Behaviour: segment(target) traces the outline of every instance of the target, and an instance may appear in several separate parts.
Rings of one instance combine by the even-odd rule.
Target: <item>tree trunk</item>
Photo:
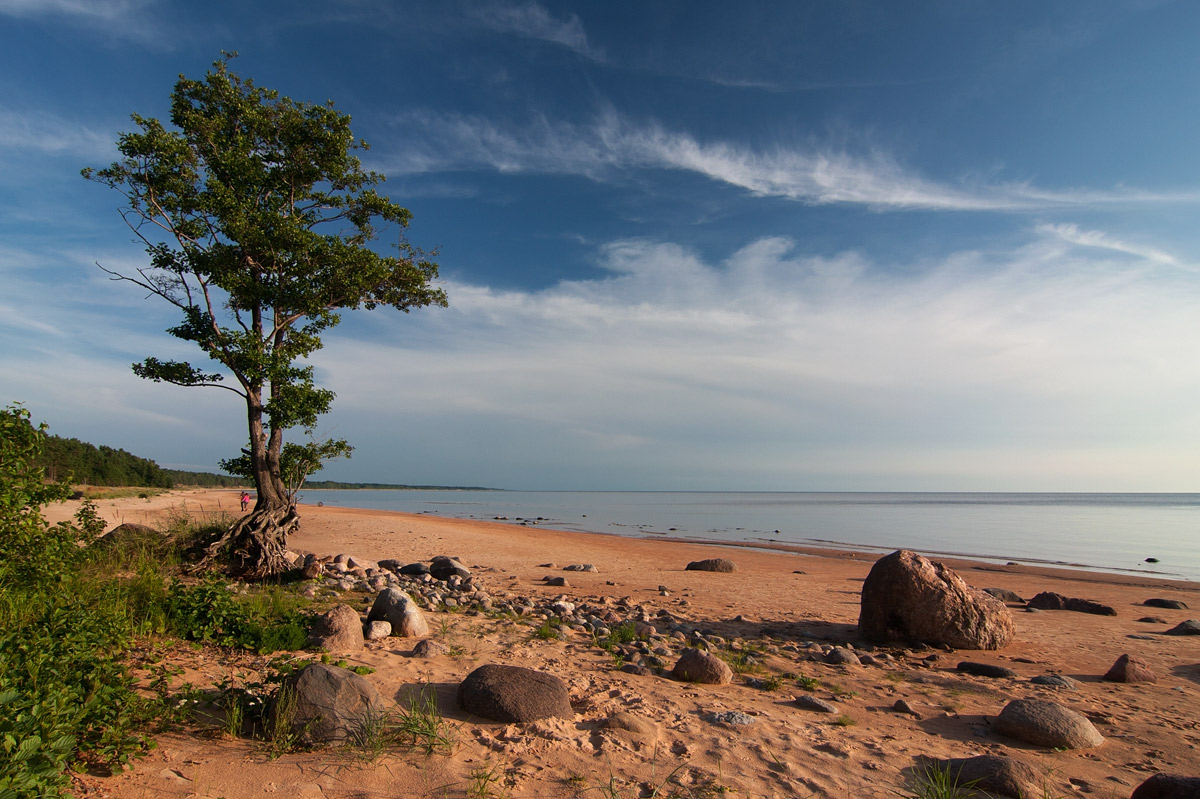
[[[204,569],[218,562],[225,563],[230,574],[243,579],[258,580],[280,575],[292,567],[284,555],[287,537],[298,528],[299,515],[287,492],[280,470],[280,457],[282,446],[282,431],[273,429],[268,434],[262,422],[261,387],[254,387],[247,397],[251,463],[256,489],[256,503],[251,513],[235,522],[221,537],[207,546],[197,568]]]
[[[257,507],[248,515],[238,520],[217,540],[208,546],[200,563],[202,568],[217,562],[226,563],[230,575],[249,580],[260,580],[280,575],[290,569],[291,565],[284,555],[287,536],[298,527],[299,517],[294,507],[281,508]]]

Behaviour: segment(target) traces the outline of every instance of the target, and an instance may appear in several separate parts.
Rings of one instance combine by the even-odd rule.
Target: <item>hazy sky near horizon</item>
[[[173,467],[212,470],[245,442],[244,407],[228,392],[150,384],[131,374],[130,362],[195,355],[164,332],[178,317],[130,284],[110,281],[94,264],[131,271],[147,259],[119,218],[119,195],[79,177],[81,167],[108,165],[133,112],[166,120],[176,76],[201,77],[222,50],[239,51],[234,70],[299,101],[333,100],[371,147],[363,162],[388,176],[384,191],[414,213],[409,240],[436,249],[450,308],[350,313],[313,360],[319,381],[339,395],[319,432],[350,439],[356,455],[320,474],[330,479],[542,489],[1200,491],[1200,4],[1183,0],[1023,2],[627,2],[304,0],[259,3],[152,0],[0,0],[0,402],[20,401],[55,433],[122,448]]]

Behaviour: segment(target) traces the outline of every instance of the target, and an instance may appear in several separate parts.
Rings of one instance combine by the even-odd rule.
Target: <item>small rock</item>
[[[976,757],[947,759],[938,761],[959,786],[970,784],[973,790],[969,793],[979,792],[984,795],[1010,797],[1014,799],[1028,799],[1032,797],[1058,795],[1050,791],[1035,769],[1029,765],[1013,758],[991,755],[981,755]]]
[[[1200,635],[1200,620],[1193,619],[1182,622],[1171,629],[1163,632],[1167,635]]]
[[[892,706],[892,710],[896,712],[908,714],[921,719],[921,715],[915,710],[911,706],[905,699],[898,699]]]
[[[1149,616],[1137,619],[1138,622],[1143,623],[1163,624],[1167,624],[1168,621],[1160,617]]]
[[[1122,654],[1103,677],[1104,681],[1127,683],[1157,682],[1157,676],[1145,661],[1138,657]]]
[[[570,705],[567,686],[560,678],[525,667],[489,664],[475,669],[459,685],[457,696],[460,707],[469,713],[496,721],[508,723],[522,723],[550,717],[572,718],[574,713]]]
[[[548,576],[544,578],[545,585],[553,587],[571,587],[570,584],[565,577],[559,576]]]
[[[598,571],[597,567],[592,564],[573,564],[563,567],[563,571],[597,573]]]
[[[798,708],[814,712],[833,714],[839,712],[837,707],[831,703],[812,696],[802,695],[795,698],[793,703]]]
[[[432,639],[424,639],[417,643],[412,652],[412,656],[423,659],[430,659],[442,655],[447,654],[449,650],[444,644]]]
[[[1010,590],[1002,588],[984,588],[983,591],[1005,603],[1020,604],[1025,604],[1025,600],[1018,594]]]
[[[364,646],[363,623],[357,611],[345,604],[338,604],[325,613],[316,617],[309,638],[309,644],[312,648],[321,649],[337,653],[352,652],[362,650]]]
[[[736,726],[749,726],[756,722],[755,718],[745,713],[737,711],[724,711],[726,712],[712,713],[707,716],[707,720],[713,723],[718,723]]]
[[[1028,608],[1043,610],[1066,610],[1097,615],[1116,616],[1117,612],[1114,608],[1091,600],[1076,598],[1070,598],[1054,592],[1043,592],[1034,596],[1028,603]]]
[[[1033,677],[1030,681],[1031,683],[1047,687],[1058,688],[1069,690],[1078,690],[1078,682],[1071,678],[1064,675],[1056,674],[1047,674]]]
[[[1020,677],[1017,672],[1009,668],[998,665],[966,661],[962,661],[957,666],[957,670],[961,672],[977,676],[992,678],[1011,678]]]
[[[856,654],[848,649],[841,647],[834,647],[825,655],[824,662],[828,664],[855,665],[861,665],[861,660]]]
[[[383,620],[375,620],[367,623],[365,634],[366,639],[372,641],[382,640],[390,636],[392,631],[392,626],[390,622]]]
[[[1170,609],[1181,610],[1188,609],[1188,605],[1180,600],[1157,598],[1151,598],[1141,603],[1145,606],[1166,609]]]

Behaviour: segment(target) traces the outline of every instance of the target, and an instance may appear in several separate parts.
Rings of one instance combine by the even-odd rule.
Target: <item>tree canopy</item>
[[[143,378],[186,386],[216,386],[236,393],[246,402],[250,467],[258,490],[251,550],[268,546],[260,534],[269,528],[270,549],[280,546],[296,515],[280,466],[284,430],[298,427],[311,431],[334,399],[333,391],[317,386],[306,358],[322,346],[321,333],[340,323],[340,311],[386,306],[400,310],[447,303],[431,254],[412,246],[404,235],[412,214],[376,191],[384,176],[364,169],[355,153],[368,145],[352,136],[349,117],[327,104],[296,102],[230,71],[231,54],[224,54],[201,81],[180,76],[171,98],[171,128],[154,118],[132,115],[138,130],[120,135],[118,146],[123,158],[104,169],[83,169],[83,176],[119,191],[125,199],[122,217],[144,246],[150,263],[134,272],[106,271],[116,279],[132,282],[179,309],[182,319],[166,332],[196,345],[216,366],[150,357],[132,367]],[[394,254],[382,255],[370,246],[385,232],[394,235]],[[281,564],[251,553],[253,570],[270,572]]]

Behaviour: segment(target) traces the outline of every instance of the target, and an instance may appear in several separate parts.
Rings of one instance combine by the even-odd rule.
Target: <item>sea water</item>
[[[882,552],[905,547],[932,556],[962,556],[991,561],[1040,564],[1200,581],[1200,494],[913,493],[642,492],[571,492],[439,490],[304,490],[300,501],[335,506],[399,511],[540,526],[545,528],[647,537],[677,537],[715,542],[747,542],[761,545],[812,546]]]

